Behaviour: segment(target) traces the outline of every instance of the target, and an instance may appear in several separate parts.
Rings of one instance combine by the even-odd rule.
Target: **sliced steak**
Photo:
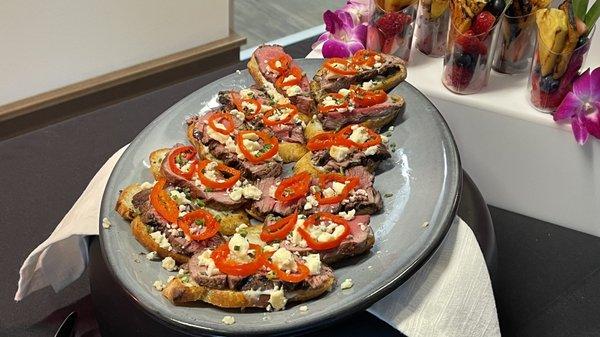
[[[311,159],[313,164],[329,172],[338,172],[341,170],[346,170],[356,166],[363,166],[369,170],[373,170],[378,166],[381,161],[391,158],[391,155],[385,145],[379,144],[376,153],[368,156],[362,151],[355,150],[343,160],[339,162],[333,159],[330,155],[328,149],[319,150],[312,153]]]
[[[261,199],[253,202],[250,206],[250,213],[257,214],[263,217],[269,214],[284,216],[286,216],[294,212],[295,210],[300,209],[305,202],[305,198],[301,198],[293,202],[287,203],[283,203],[272,197],[271,196],[271,187],[276,185],[277,179],[270,177],[257,181],[257,187],[261,190],[262,194]]]
[[[188,263],[188,269],[193,280],[200,285],[203,286],[215,289],[235,289],[244,279],[244,277],[222,274],[224,273],[219,272],[210,276],[207,273],[207,267],[199,264],[198,258],[202,252],[202,251],[191,257]]]
[[[280,124],[270,127],[271,133],[281,141],[293,143],[305,144],[305,139],[303,129],[301,125],[297,124]]]
[[[356,108],[351,111],[347,111],[341,112],[335,111],[324,113],[319,113],[318,116],[325,129],[334,130],[340,129],[347,125],[361,123],[376,119],[381,119],[390,116],[396,116],[402,113],[405,105],[402,97],[394,95],[389,95],[387,101],[382,103],[367,107],[361,108]]]
[[[337,92],[343,88],[347,89],[352,85],[360,84],[366,81],[375,80],[381,80],[391,75],[399,72],[402,79],[405,79],[407,73],[405,63],[402,59],[396,56],[385,54],[379,54],[382,58],[381,62],[382,64],[380,68],[364,69],[353,75],[341,75],[330,71],[323,67],[319,69],[313,78],[313,88],[318,98],[326,93]]]
[[[333,249],[324,251],[314,251],[309,247],[302,247],[296,246],[287,240],[282,241],[282,246],[293,252],[298,252],[304,255],[311,253],[319,253],[323,262],[329,264],[337,262],[346,258],[362,254],[371,249],[374,244],[374,234],[372,229],[369,224],[370,220],[370,215],[358,215],[349,221],[350,233],[340,244],[339,246]]]

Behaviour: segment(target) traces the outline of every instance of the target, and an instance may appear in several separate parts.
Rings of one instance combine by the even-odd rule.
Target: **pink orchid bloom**
[[[334,12],[328,10],[324,12],[323,17],[326,27],[326,32],[321,35],[312,47],[313,49],[323,42],[322,51],[323,56],[327,58],[336,57],[347,57],[354,54],[357,51],[365,48],[367,28],[366,24],[362,23],[366,14],[362,11],[368,11],[368,6],[363,5],[361,1],[349,1],[345,7]]]
[[[586,142],[590,134],[600,139],[600,68],[597,68],[590,73],[590,69],[588,69],[574,82],[572,91],[568,93],[553,115],[555,121],[561,121],[570,119],[574,137],[581,146]]]

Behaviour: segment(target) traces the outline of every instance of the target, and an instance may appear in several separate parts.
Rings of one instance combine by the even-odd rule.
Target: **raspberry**
[[[412,22],[412,17],[404,13],[400,12],[389,12],[384,15],[376,21],[375,25],[382,33],[386,37],[392,37],[404,31],[405,27]]]
[[[484,55],[487,54],[487,48],[478,38],[474,36],[473,30],[469,30],[462,34],[463,35],[458,35],[455,42],[460,46],[465,53],[476,54]]]
[[[492,28],[494,24],[496,19],[494,15],[487,11],[483,11],[477,16],[474,23],[471,27],[475,35],[478,35],[486,33]]]
[[[466,88],[470,82],[473,76],[473,70],[467,68],[456,66],[450,66],[447,71],[447,77],[451,85],[456,88],[460,90]]]

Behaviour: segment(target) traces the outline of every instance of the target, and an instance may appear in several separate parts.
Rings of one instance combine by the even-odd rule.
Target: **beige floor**
[[[322,15],[326,9],[335,9],[340,7],[347,1],[343,0],[233,0],[234,16],[234,30],[239,34],[247,38],[247,43],[241,49],[253,47],[265,42],[280,38],[318,25],[323,24]]]

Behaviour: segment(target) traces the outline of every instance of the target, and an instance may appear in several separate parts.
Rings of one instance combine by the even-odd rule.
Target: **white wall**
[[[151,0],[1,0],[0,11],[0,105],[14,101],[163,56],[207,43],[229,35],[229,0],[179,0],[175,1]]]

